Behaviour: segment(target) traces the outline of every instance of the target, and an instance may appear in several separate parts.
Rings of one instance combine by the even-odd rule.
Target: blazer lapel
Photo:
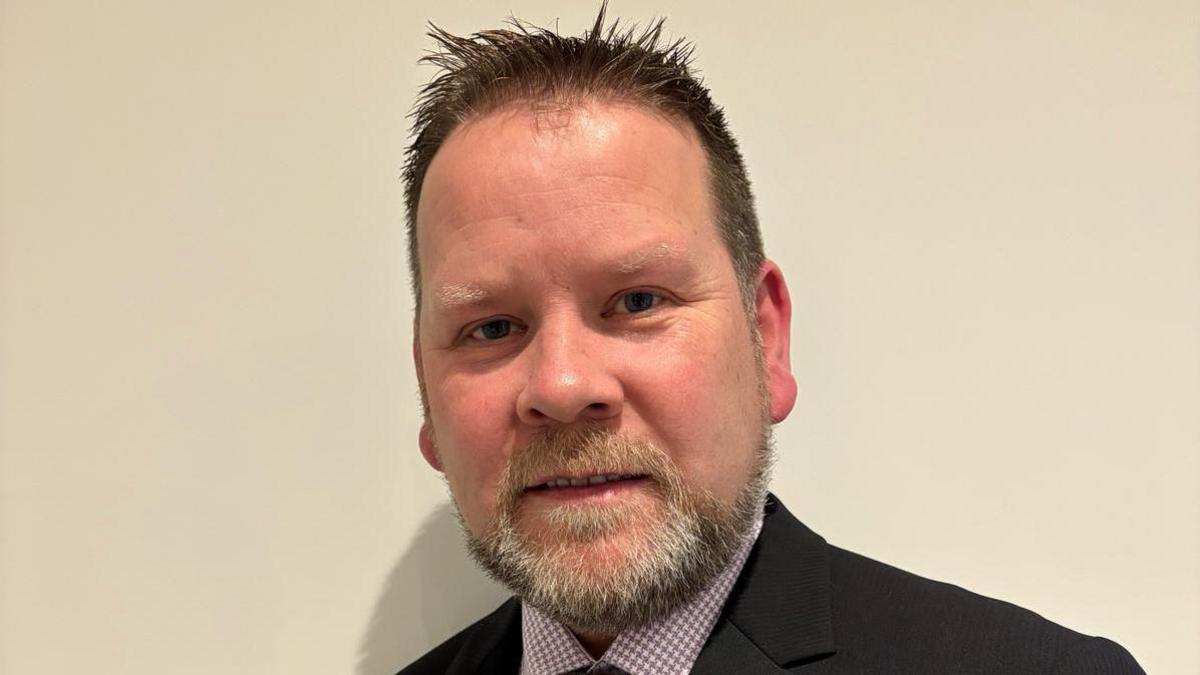
[[[727,675],[732,672],[741,675],[777,675],[788,672],[781,668],[745,635],[739,628],[729,621],[719,621],[710,635],[708,641],[691,670],[691,675]]]
[[[753,673],[778,673],[790,668],[819,663],[835,653],[828,548],[825,540],[794,518],[774,495],[769,495],[762,530],[711,636],[696,664],[696,673],[740,672]],[[811,670],[823,670],[829,664],[823,664]]]

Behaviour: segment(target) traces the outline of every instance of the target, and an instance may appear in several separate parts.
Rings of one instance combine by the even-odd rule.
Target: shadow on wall
[[[417,537],[392,569],[378,600],[361,647],[357,675],[392,675],[442,641],[491,611],[510,596],[507,591],[487,578],[468,556],[452,506],[443,502],[426,518]]]

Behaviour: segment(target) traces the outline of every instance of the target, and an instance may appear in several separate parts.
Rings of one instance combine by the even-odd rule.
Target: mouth
[[[528,495],[534,495],[557,499],[577,499],[618,493],[641,485],[649,480],[649,476],[642,474],[597,473],[589,475],[557,476],[548,478],[527,486],[524,491]]]

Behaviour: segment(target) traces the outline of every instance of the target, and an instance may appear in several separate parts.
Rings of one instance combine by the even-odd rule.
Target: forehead
[[[708,165],[701,143],[689,124],[665,117],[636,104],[594,103],[569,108],[539,111],[526,106],[504,109],[465,123],[450,135],[428,168],[422,188],[417,218],[417,233],[423,280],[465,273],[500,255],[513,257],[534,247],[562,258],[609,253],[620,258],[637,255],[637,250],[664,244],[677,251],[695,247],[696,239],[716,239],[708,188]]]

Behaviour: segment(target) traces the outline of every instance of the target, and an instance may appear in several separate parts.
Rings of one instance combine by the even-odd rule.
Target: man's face
[[[517,536],[531,549],[570,559],[577,573],[598,578],[653,548],[670,513],[662,470],[672,472],[685,490],[717,504],[731,505],[755,474],[768,422],[783,419],[796,395],[787,364],[789,305],[781,274],[770,263],[759,273],[756,326],[747,314],[730,259],[717,233],[704,152],[692,129],[633,105],[595,103],[547,113],[518,106],[481,117],[455,130],[432,161],[424,181],[417,222],[422,274],[421,313],[415,351],[428,402],[428,418],[421,434],[422,451],[433,466],[444,472],[466,527],[476,537],[487,537],[506,513]],[[596,430],[607,432],[595,451],[573,457],[570,444]],[[665,469],[635,458],[635,445],[666,461]],[[755,329],[763,336],[761,358],[756,358]],[[546,485],[574,479],[587,485]]]

